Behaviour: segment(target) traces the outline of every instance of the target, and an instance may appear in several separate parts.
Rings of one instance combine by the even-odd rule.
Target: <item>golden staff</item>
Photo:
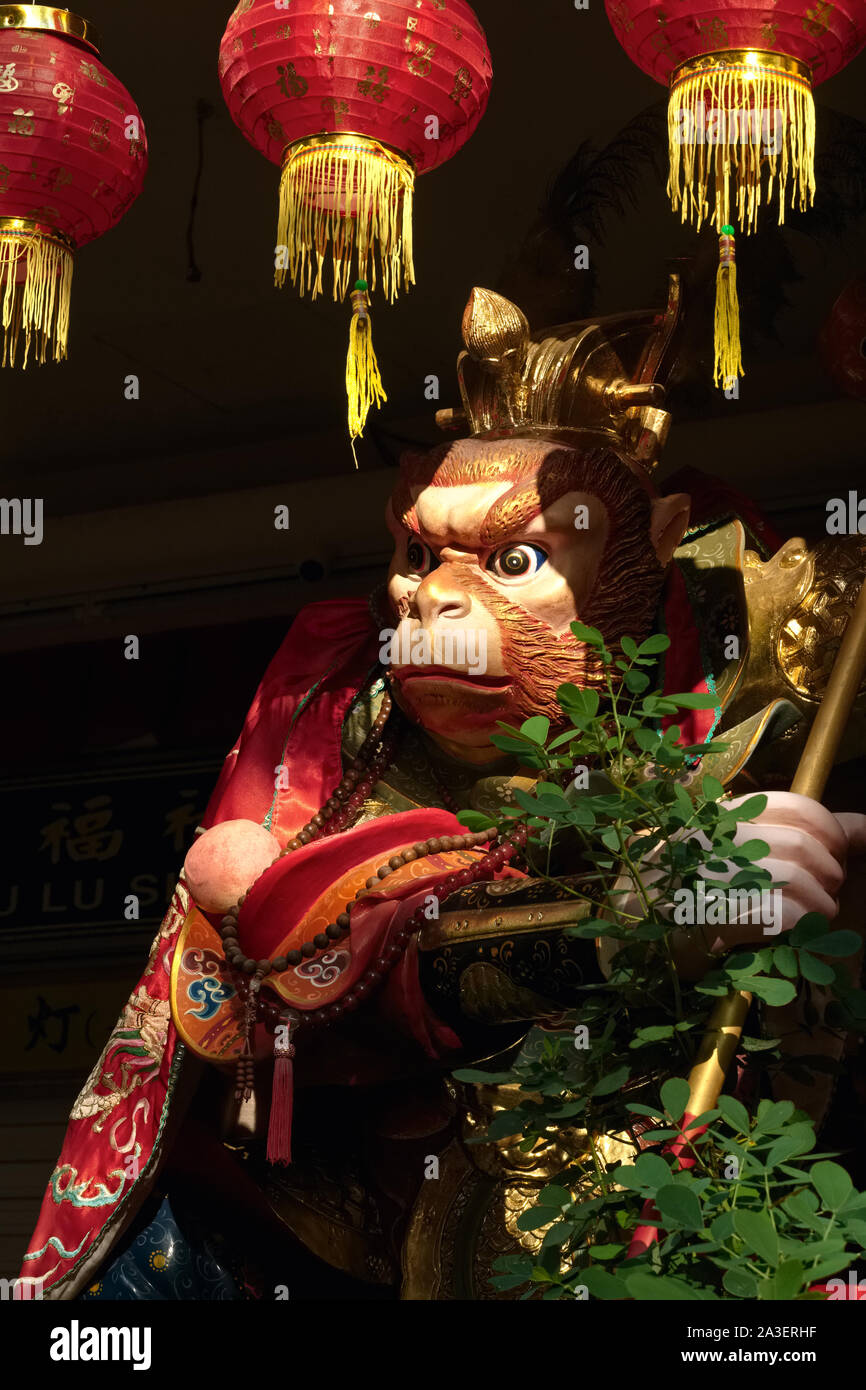
[[[821,800],[845,729],[866,670],[866,585],[864,581],[835,661],[826,692],[815,717],[790,790],[817,801]],[[714,1008],[694,1066],[689,1074],[690,1096],[688,1111],[695,1116],[714,1107],[739,1041],[752,996],[744,991],[732,991]]]
[[[815,717],[790,790],[815,800],[821,801],[848,720],[866,670],[866,585],[864,581],[834,664],[826,692]],[[714,1108],[737,1049],[752,999],[750,992],[732,990],[714,1007],[688,1079],[689,1098],[682,1121],[683,1138],[673,1142],[681,1151],[690,1146],[701,1131],[688,1131],[688,1121]],[[644,1252],[657,1237],[657,1226],[648,1224],[636,1228],[628,1253],[627,1259]]]

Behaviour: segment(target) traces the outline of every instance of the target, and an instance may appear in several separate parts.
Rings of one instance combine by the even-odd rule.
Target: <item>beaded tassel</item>
[[[734,227],[727,223],[722,227],[719,239],[719,264],[717,274],[714,325],[714,346],[715,350],[714,377],[715,384],[726,388],[744,373],[741,358],[739,311],[737,291]]]
[[[297,1016],[287,1012],[276,1027],[274,1049],[274,1071],[267,1148],[267,1161],[272,1164],[278,1163],[286,1165],[291,1164],[291,1142],[293,1099],[293,1060],[295,1053],[292,1036],[297,1023]]]
[[[348,401],[349,429],[356,468],[358,463],[355,447],[356,440],[362,436],[369,412],[374,404],[377,408],[387,401],[372,341],[372,328],[369,310],[368,286],[366,280],[357,280],[351,299],[353,312],[350,330],[350,340],[346,368],[346,386]]]

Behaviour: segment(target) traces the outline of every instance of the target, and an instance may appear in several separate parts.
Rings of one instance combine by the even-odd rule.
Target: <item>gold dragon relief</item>
[[[866,572],[866,538],[855,535],[825,538],[809,546],[801,537],[788,540],[770,560],[763,563],[755,553],[745,550],[742,569],[748,616],[748,652],[743,675],[728,717],[742,715],[775,699],[790,701],[801,717],[786,737],[785,769],[794,767],[809,727],[823,697]],[[863,682],[843,740],[838,761],[848,760],[866,753],[866,681]]]

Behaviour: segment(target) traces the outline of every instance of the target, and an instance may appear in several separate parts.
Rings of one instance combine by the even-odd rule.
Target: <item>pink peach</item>
[[[198,837],[186,856],[184,872],[191,896],[199,908],[206,912],[224,913],[236,904],[239,898],[274,861],[281,851],[281,845],[275,836],[254,821],[238,819],[218,824]]]

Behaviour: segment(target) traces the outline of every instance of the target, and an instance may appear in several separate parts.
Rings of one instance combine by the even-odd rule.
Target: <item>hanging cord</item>
[[[203,173],[205,153],[204,138],[204,126],[206,121],[214,115],[214,106],[201,97],[196,104],[197,130],[197,163],[190,203],[189,215],[186,233],[188,264],[186,277],[189,283],[198,283],[202,278],[202,272],[197,263],[195,252],[195,222],[198,203],[199,190]]]

